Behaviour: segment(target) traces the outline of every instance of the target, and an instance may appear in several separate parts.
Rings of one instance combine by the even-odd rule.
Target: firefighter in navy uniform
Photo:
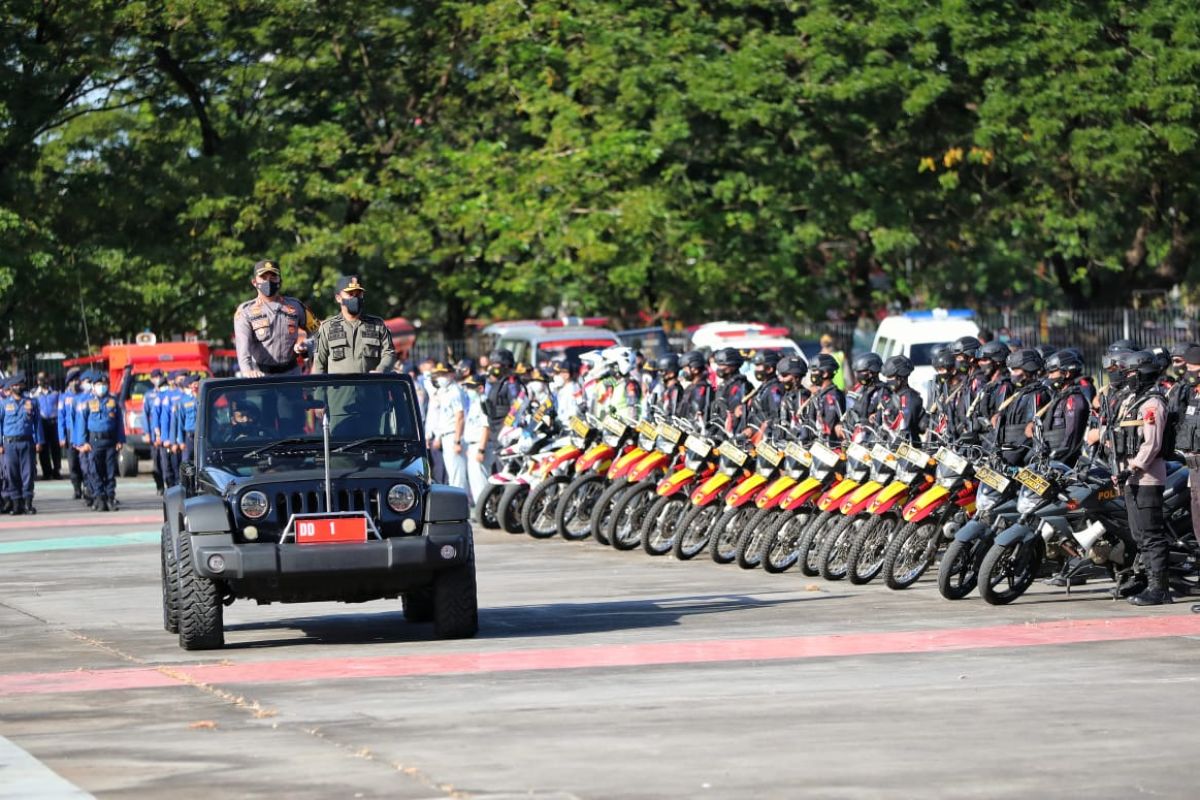
[[[924,404],[921,395],[908,384],[908,379],[916,367],[910,359],[902,354],[891,357],[885,361],[881,372],[886,384],[886,393],[878,411],[878,421],[880,426],[896,434],[901,441],[918,442],[924,421]]]
[[[1189,472],[1189,484],[1191,499],[1191,516],[1194,534],[1200,543],[1200,345],[1193,344],[1183,353],[1184,371],[1178,382],[1175,396],[1177,420],[1176,449],[1183,457]]]
[[[776,373],[784,389],[784,394],[779,411],[779,422],[788,427],[801,423],[803,412],[812,395],[802,382],[808,370],[807,362],[801,356],[784,356],[777,364]]]
[[[753,359],[755,379],[760,383],[752,393],[747,404],[746,431],[747,435],[754,429],[760,429],[779,418],[779,413],[785,391],[782,383],[777,376],[777,366],[780,359],[776,351],[760,351]]]
[[[1123,489],[1131,533],[1137,542],[1147,581],[1144,591],[1129,598],[1137,606],[1160,605],[1172,602],[1168,579],[1169,542],[1163,515],[1163,499],[1166,476],[1164,447],[1168,414],[1165,395],[1157,385],[1160,369],[1156,357],[1148,351],[1124,352],[1120,357],[1120,366],[1125,375],[1128,389],[1112,430],[1113,448],[1119,471],[1116,481]],[[1137,586],[1124,585],[1115,590],[1119,594],[1131,593]]]
[[[805,420],[816,429],[821,439],[826,442],[831,442],[835,439],[845,438],[846,434],[843,429],[846,401],[844,393],[836,386],[834,379],[839,367],[835,358],[829,354],[818,353],[809,365],[809,377],[813,394],[806,406]],[[808,438],[807,434],[804,438],[807,444]]]
[[[1032,454],[1033,422],[1038,411],[1050,402],[1050,392],[1040,376],[1045,366],[1041,355],[1036,349],[1024,348],[1010,354],[1007,360],[1012,393],[997,408],[994,417],[996,444],[1000,456],[1008,465],[1019,466],[1028,463]]]
[[[679,360],[681,372],[689,383],[683,394],[679,406],[678,416],[703,422],[707,421],[714,398],[714,389],[707,379],[706,360],[700,351],[689,351],[681,356]]]
[[[24,373],[16,373],[7,380],[8,396],[0,402],[0,453],[3,457],[2,465],[7,477],[5,484],[8,513],[16,515],[36,512],[33,502],[37,454],[42,450],[43,444],[41,421],[37,401],[24,393]]]
[[[728,434],[745,427],[747,412],[745,401],[752,391],[752,387],[748,379],[739,371],[744,362],[741,354],[736,348],[728,347],[716,351],[714,358],[720,383],[716,391],[715,401],[710,407],[710,421],[724,428]]]

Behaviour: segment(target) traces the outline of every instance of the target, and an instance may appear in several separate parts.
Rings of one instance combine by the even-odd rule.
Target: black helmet
[[[953,370],[956,366],[956,361],[955,356],[949,348],[943,348],[936,353],[932,359],[932,366],[936,369],[948,369]]]
[[[509,369],[514,369],[516,364],[514,355],[510,350],[502,348],[498,348],[489,355],[489,360],[493,363]]]
[[[1056,348],[1047,344],[1043,344],[1035,347],[1035,348],[1043,358],[1043,361],[1058,351]]]
[[[860,355],[855,358],[852,363],[852,368],[855,373],[862,372],[872,372],[876,373],[880,372],[883,366],[882,358],[877,354],[873,352],[869,352]]]
[[[1132,351],[1116,350],[1118,351],[1108,351],[1102,357],[1102,368],[1107,372],[1121,368],[1121,359],[1124,354]]]
[[[1118,366],[1124,373],[1135,372],[1142,378],[1157,378],[1160,371],[1156,357],[1152,352],[1145,350],[1127,351],[1120,354],[1118,358]]]
[[[832,355],[823,353],[818,353],[809,364],[809,371],[827,373],[831,376],[837,372],[839,366],[837,361]]]
[[[757,366],[765,366],[771,368],[776,368],[780,360],[780,355],[778,351],[772,350],[760,350],[754,357],[753,364]]]
[[[1172,358],[1186,358],[1187,350],[1198,345],[1194,342],[1178,342],[1170,347],[1169,353]]]
[[[906,378],[911,375],[915,368],[913,363],[909,357],[902,355],[896,355],[887,359],[881,371],[882,375],[887,378],[900,377]]]
[[[719,366],[727,366],[736,369],[740,368],[744,362],[743,355],[735,348],[727,347],[719,349],[715,352],[714,357],[715,363]]]
[[[1042,356],[1038,350],[1029,348],[1024,348],[1010,354],[1007,359],[1007,365],[1010,369],[1018,369],[1030,374],[1039,373],[1044,367],[1044,362]]]
[[[573,359],[566,357],[560,357],[552,360],[550,366],[552,372],[566,372],[573,375],[577,372],[578,366]]]
[[[659,357],[656,362],[657,369],[661,372],[666,373],[678,373],[680,369],[681,360],[675,353],[668,353]]]
[[[465,376],[472,375],[476,372],[476,361],[472,358],[466,357],[459,360],[456,365],[456,372],[460,378]]]
[[[1082,359],[1074,349],[1069,348],[1060,350],[1055,353],[1045,360],[1044,364],[1046,372],[1060,371],[1069,373],[1082,371],[1083,367]]]
[[[1118,339],[1110,344],[1108,348],[1108,352],[1113,353],[1124,351],[1137,352],[1142,350],[1141,346],[1134,340],[1130,339]]]
[[[786,356],[780,359],[776,367],[777,374],[781,375],[789,375],[794,377],[801,378],[808,372],[808,365],[805,359],[800,356]]]
[[[1150,351],[1154,357],[1159,367],[1159,372],[1161,373],[1167,370],[1171,365],[1171,356],[1170,351],[1166,348],[1161,346],[1157,346],[1150,349]]]
[[[963,336],[953,342],[949,346],[949,351],[954,356],[963,355],[974,360],[977,351],[982,344],[978,338],[974,336]]]
[[[683,354],[679,360],[681,367],[693,368],[699,370],[703,370],[706,365],[706,360],[704,355],[698,351],[694,350]]]
[[[997,364],[1003,364],[1009,356],[1011,352],[1007,346],[1003,343],[998,341],[990,341],[981,345],[977,352],[976,359],[988,359]]]

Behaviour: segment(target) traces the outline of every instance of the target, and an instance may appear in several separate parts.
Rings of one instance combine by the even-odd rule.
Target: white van
[[[979,330],[972,311],[963,309],[934,309],[921,311],[912,311],[899,315],[887,317],[879,324],[872,348],[884,360],[895,355],[907,355],[913,362],[916,369],[908,382],[930,403],[935,372],[932,366],[932,352],[937,346],[948,344],[963,336],[978,336]]]

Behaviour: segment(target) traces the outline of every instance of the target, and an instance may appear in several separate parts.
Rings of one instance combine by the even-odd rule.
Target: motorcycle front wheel
[[[611,515],[606,534],[615,549],[623,551],[633,550],[641,543],[640,530],[648,512],[658,498],[654,492],[656,481],[648,479],[628,487],[624,493],[619,497]]]
[[[572,541],[582,540],[590,534],[591,513],[604,487],[604,477],[597,472],[585,472],[574,479],[564,491],[555,513],[556,532],[565,539]]]
[[[532,491],[526,500],[522,512],[522,523],[524,531],[533,538],[542,539],[550,538],[556,535],[555,514],[557,506],[567,482],[566,477],[552,477],[544,480]]]
[[[937,523],[931,520],[919,523],[910,523],[904,527],[891,543],[885,555],[882,568],[887,586],[894,590],[904,590],[916,583],[935,561],[940,541],[940,529]]]
[[[938,574],[938,587],[940,595],[949,600],[958,600],[966,597],[976,588],[978,581],[980,559],[977,550],[983,545],[978,539],[967,542],[953,540],[948,546],[939,565]]]
[[[498,516],[499,501],[507,484],[489,483],[476,500],[476,513],[479,524],[485,529],[494,530],[500,527]]]
[[[590,531],[593,539],[599,544],[608,545],[612,542],[608,537],[608,532],[615,507],[621,496],[630,486],[626,479],[620,478],[610,483],[599,496],[590,515]]]
[[[522,533],[524,529],[521,521],[524,504],[530,493],[528,484],[515,483],[507,486],[499,501],[497,515],[501,527],[507,532],[513,534]]]
[[[899,526],[900,520],[893,514],[889,513],[871,518],[868,524],[858,531],[851,543],[847,563],[847,578],[852,585],[864,585],[875,579],[883,569],[884,560],[892,535]]]
[[[738,538],[736,548],[736,563],[743,569],[755,569],[761,564],[762,554],[762,542],[770,526],[770,519],[775,509],[759,509],[752,505],[748,508],[744,506],[736,511],[747,511],[748,513],[730,519],[729,527],[737,532]]]
[[[665,497],[658,497],[647,513],[640,532],[641,543],[644,551],[651,556],[662,556],[672,551],[678,531],[678,525],[682,517],[690,506],[686,494],[678,494]]]
[[[812,514],[808,512],[781,511],[770,521],[769,526],[764,533],[760,558],[760,562],[765,572],[773,574],[782,573],[796,564],[799,557],[798,544],[805,530],[811,522]]]
[[[1018,599],[1033,583],[1041,561],[1039,544],[1043,540],[1036,538],[1031,541],[1007,545],[993,544],[980,566],[979,591],[984,600],[991,605],[1006,605]]]

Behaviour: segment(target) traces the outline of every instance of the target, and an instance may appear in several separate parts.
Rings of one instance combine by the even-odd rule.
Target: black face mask
[[[768,381],[768,376],[766,371],[760,369],[754,371],[755,378],[760,382]]]
[[[344,298],[341,302],[347,313],[353,316],[357,316],[362,312],[363,306],[363,297],[353,297]]]
[[[1194,386],[1200,385],[1200,371],[1196,371],[1186,370],[1184,375],[1182,377],[1189,385]]]
[[[261,294],[267,297],[272,297],[276,295],[280,288],[280,283],[276,281],[260,281],[256,283],[256,287]]]
[[[938,373],[936,377],[937,382],[943,384],[948,384],[951,380],[953,376],[952,373]]]
[[[1117,389],[1121,389],[1125,387],[1128,379],[1124,373],[1115,372],[1110,374],[1110,384]]]

